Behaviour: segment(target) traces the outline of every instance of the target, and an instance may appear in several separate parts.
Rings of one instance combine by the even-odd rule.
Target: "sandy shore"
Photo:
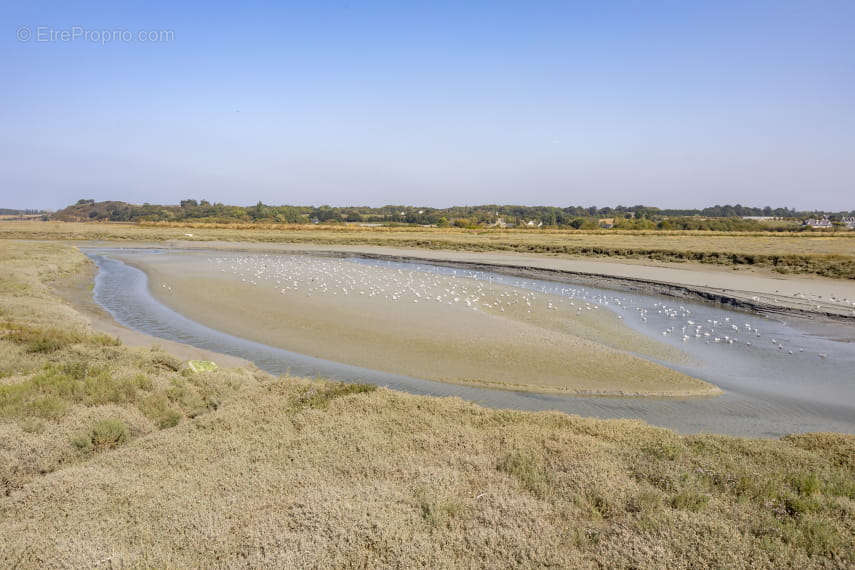
[[[255,368],[252,362],[238,357],[210,351],[182,343],[170,341],[127,328],[116,322],[111,315],[97,304],[92,298],[92,286],[96,271],[95,265],[89,265],[87,269],[73,276],[54,283],[54,292],[73,307],[89,321],[89,325],[95,330],[118,338],[124,346],[137,347],[158,347],[183,360],[212,360],[222,367],[238,367]]]
[[[284,290],[271,283],[248,284],[234,275],[217,271],[206,256],[195,254],[132,256],[127,260],[148,273],[152,292],[164,303],[199,322],[242,337],[316,357],[384,371],[435,380],[508,389],[587,395],[683,396],[718,394],[717,387],[633,355],[629,351],[678,362],[686,358],[680,351],[654,341],[626,327],[608,310],[578,311],[578,307],[560,306],[545,311],[547,300],[535,304],[533,313],[523,306],[502,312],[486,309],[468,311],[441,303],[393,303],[366,295],[324,295]],[[490,293],[496,297],[509,292],[495,284]],[[430,284],[439,290],[448,285],[440,279]],[[380,278],[391,269],[373,268]]]
[[[174,240],[166,242],[123,242],[117,246],[135,248],[187,249],[283,253],[305,252],[323,255],[358,255],[397,260],[431,262],[483,268],[516,274],[616,289],[718,302],[764,313],[780,313],[800,316],[855,320],[855,280],[833,279],[815,276],[774,274],[766,270],[739,269],[692,263],[656,263],[645,259],[632,262],[623,260],[558,257],[549,255],[496,252],[475,252],[386,247],[382,246],[290,244]],[[81,242],[77,245],[107,246],[112,242]]]

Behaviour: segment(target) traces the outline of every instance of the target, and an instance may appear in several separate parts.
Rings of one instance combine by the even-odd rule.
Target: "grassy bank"
[[[473,230],[442,228],[369,228],[349,226],[329,226],[170,224],[121,224],[41,222],[0,222],[0,238],[29,239],[140,241],[190,240],[197,241],[237,241],[271,243],[310,243],[336,245],[374,245],[396,247],[480,251],[498,251],[555,255],[646,260],[656,262],[689,262],[729,266],[738,268],[757,267],[784,273],[812,274],[836,278],[855,279],[855,232],[831,234],[788,234],[770,233],[609,231],[531,230]]]
[[[0,551],[0,566],[267,566],[394,565],[398,566],[765,567],[850,567],[855,561],[855,437],[836,434],[799,435],[777,440],[750,440],[708,435],[682,436],[635,421],[602,421],[557,414],[489,410],[457,400],[412,396],[372,387],[269,376],[255,371],[227,370],[194,374],[171,356],[157,350],[128,348],[87,328],[83,317],[53,295],[49,285],[81,268],[85,258],[65,244],[26,244],[6,240],[0,243]]]

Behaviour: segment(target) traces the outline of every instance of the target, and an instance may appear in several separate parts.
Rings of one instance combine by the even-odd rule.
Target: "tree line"
[[[409,225],[475,227],[559,227],[583,229],[606,227],[631,229],[747,231],[775,229],[774,223],[742,218],[750,216],[790,220],[790,224],[780,224],[781,229],[793,229],[793,221],[827,215],[833,220],[855,215],[855,211],[846,212],[798,211],[788,208],[752,207],[740,205],[717,205],[701,209],[663,209],[643,205],[607,207],[587,206],[570,206],[566,207],[507,205],[498,204],[436,208],[405,205],[367,206],[322,206],[270,205],[259,202],[252,206],[238,206],[188,198],[175,205],[136,204],[114,201],[97,202],[91,199],[84,199],[53,214],[52,219],[70,221],[104,221],[127,222],[159,221],[174,222],[187,221],[225,223],[369,223],[385,225]]]

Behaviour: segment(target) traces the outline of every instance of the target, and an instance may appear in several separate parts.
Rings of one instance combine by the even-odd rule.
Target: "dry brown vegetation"
[[[608,257],[666,262],[691,262],[739,267],[757,267],[784,273],[806,273],[838,278],[855,278],[855,231],[830,234],[755,232],[751,233],[682,231],[522,230],[401,227],[387,228],[348,226],[306,226],[259,224],[197,224],[149,223],[141,225],[110,223],[18,222],[0,223],[0,238],[35,239],[146,241],[182,240],[287,243],[349,244],[477,251],[500,251],[556,255]]]
[[[258,566],[787,567],[852,567],[855,557],[855,436],[811,433],[777,440],[750,440],[710,435],[682,436],[635,421],[603,421],[558,414],[490,410],[455,399],[418,397],[366,386],[268,376],[257,371],[225,370],[195,374],[161,350],[131,349],[89,329],[81,316],[54,296],[46,283],[79,270],[85,258],[67,245],[0,242],[0,464],[0,567],[111,566],[138,567]]]

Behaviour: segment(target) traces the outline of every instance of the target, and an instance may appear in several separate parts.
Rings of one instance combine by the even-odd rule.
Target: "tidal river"
[[[851,325],[819,324],[801,319],[770,318],[701,303],[434,265],[371,260],[209,251],[186,252],[88,247],[85,252],[98,266],[93,298],[122,325],[154,336],[244,358],[271,373],[366,382],[416,394],[459,397],[488,407],[527,410],[553,410],[593,417],[638,419],[685,433],[703,432],[769,437],[798,432],[829,431],[855,433],[855,333]],[[565,395],[451,383],[420,378],[418,373],[401,374],[314,357],[263,343],[264,334],[237,333],[227,323],[201,324],[160,301],[171,283],[151,281],[134,260],[146,260],[140,266],[210,266],[211,275],[223,275],[240,288],[266,287],[281,292],[283,300],[297,294],[308,303],[321,296],[351,296],[394,307],[394,313],[460,311],[518,314],[521,320],[548,315],[581,322],[620,321],[620,328],[601,328],[605,332],[627,330],[638,338],[620,356],[631,352],[634,363],[624,365],[627,378],[652,365],[666,373],[703,380],[722,389],[721,395],[694,397],[616,397]],[[605,351],[597,358],[614,361]],[[380,353],[371,356],[379,361],[388,357]],[[200,291],[205,281],[193,283]]]

